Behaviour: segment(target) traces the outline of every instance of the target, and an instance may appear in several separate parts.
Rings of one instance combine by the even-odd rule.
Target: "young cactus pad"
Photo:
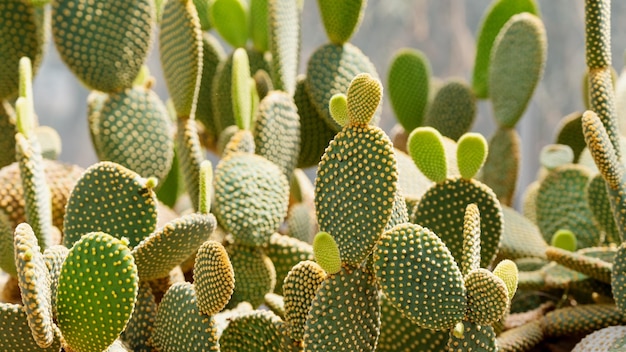
[[[220,337],[219,343],[221,352],[283,352],[283,338],[281,330],[283,323],[278,316],[271,312],[257,310],[252,312],[241,314],[233,318]]]
[[[462,177],[465,179],[471,179],[476,175],[486,160],[488,147],[485,139],[481,134],[475,133],[466,133],[458,140],[457,151],[457,159],[458,167]]]
[[[313,249],[316,261],[324,270],[330,274],[335,274],[341,270],[341,261],[340,252],[336,242],[332,236],[326,232],[320,232],[315,236],[313,244]]]
[[[285,314],[289,336],[296,341],[302,341],[307,316],[311,308],[311,303],[315,296],[318,289],[325,279],[327,275],[324,269],[319,265],[312,261],[304,261],[294,266],[285,279],[283,290],[284,294]]]
[[[477,268],[465,276],[465,287],[467,291],[467,319],[474,323],[482,325],[491,325],[502,318],[507,312],[509,304],[508,288],[502,279],[487,270],[482,268]]]
[[[210,19],[212,24],[223,39],[235,48],[240,48],[244,47],[247,41],[249,32],[248,27],[249,21],[247,3],[241,0],[212,0],[210,8]]]
[[[318,5],[326,33],[331,42],[337,45],[341,45],[348,41],[352,35],[356,32],[361,21],[366,8],[367,0],[348,0],[344,1],[328,0],[318,0]]]
[[[57,292],[57,314],[58,326],[69,349],[76,352],[99,352],[104,350],[114,342],[123,330],[131,316],[135,303],[138,290],[138,277],[134,259],[126,243],[102,232],[92,232],[82,237],[71,249],[62,267]]]
[[[364,73],[356,75],[351,82],[347,92],[347,106],[348,120],[350,124],[364,126],[371,122],[382,100],[383,92],[382,83],[367,73]]]
[[[407,148],[414,162],[420,170],[426,177],[434,182],[443,182],[447,176],[447,166],[446,155],[441,134],[435,129],[431,127],[421,127],[414,129],[409,136]]]
[[[200,248],[196,257],[194,268],[194,283],[196,287],[198,302],[198,306],[201,312],[207,315],[213,315],[219,313],[226,305],[230,299],[235,286],[234,270],[225,248],[219,242],[211,241],[206,241]]]

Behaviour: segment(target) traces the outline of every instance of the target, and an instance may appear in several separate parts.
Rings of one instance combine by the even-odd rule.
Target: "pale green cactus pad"
[[[462,320],[465,313],[466,301],[463,277],[454,259],[443,242],[430,230],[414,224],[401,224],[383,234],[374,253],[374,263],[376,275],[383,290],[393,306],[397,308],[402,314],[418,325],[428,329],[441,330],[452,328],[457,322]],[[401,270],[409,274],[400,274]],[[423,302],[431,302],[425,306]]]
[[[213,241],[206,241],[200,248],[196,256],[194,270],[194,283],[197,292],[198,306],[201,312],[207,315],[214,315],[220,312],[226,306],[232,295],[235,285],[234,270],[229,258],[226,250],[220,243]]]
[[[333,130],[338,131],[342,128],[330,115],[328,104],[332,96],[338,93],[345,94],[352,80],[357,74],[364,73],[368,73],[377,79],[377,74],[375,68],[368,58],[355,46],[349,43],[346,43],[341,46],[330,44],[325,45],[317,49],[308,61],[306,82],[307,90],[311,101],[319,113]],[[379,110],[374,118],[374,124],[379,119],[380,111]]]
[[[337,274],[341,269],[341,256],[336,242],[332,236],[326,232],[320,232],[315,237],[313,243],[313,249],[316,261],[324,270],[330,274]]]
[[[15,256],[18,282],[25,311],[32,334],[38,346],[44,348],[51,346],[55,337],[52,313],[50,281],[50,274],[48,270],[38,242],[32,228],[28,224],[24,223],[16,227],[14,240]]]
[[[249,59],[245,49],[241,48],[237,48],[232,55],[231,90],[231,95],[233,111],[233,115],[236,125],[243,130],[249,130],[251,125],[253,106],[251,78]]]
[[[488,77],[489,93],[493,105],[494,115],[500,126],[513,128],[521,117],[527,106],[537,85],[543,74],[547,53],[547,40],[543,22],[535,15],[528,13],[522,13],[511,17],[502,28],[493,45]]]
[[[301,35],[300,24],[301,15],[296,1],[286,0],[268,0],[269,44],[269,48],[272,55],[272,67],[271,74],[273,83],[276,90],[281,90],[292,96],[295,90],[299,59]]]
[[[466,319],[475,324],[488,326],[503,318],[507,311],[509,304],[508,290],[504,281],[486,269],[478,268],[470,272],[465,277],[465,287],[467,291],[467,315]]]
[[[15,139],[14,137],[16,133],[15,118],[15,113],[10,105],[5,102],[0,102],[0,150],[7,151],[0,156],[0,169],[16,161],[15,156]]]
[[[266,158],[279,166],[289,180],[293,171],[296,168],[301,144],[300,138],[301,134],[298,109],[290,95],[286,93],[278,91],[273,91],[261,100],[257,110],[254,128],[254,143],[256,147],[256,153]]]
[[[363,17],[368,0],[349,0],[345,1],[319,0],[317,2],[327,36],[331,42],[337,45],[341,45],[349,41],[351,37],[357,30]]]
[[[268,8],[268,0],[252,0],[249,2],[250,22],[250,31],[249,35],[255,49],[260,52],[265,52],[269,50],[269,41]]]
[[[218,135],[214,119],[212,103],[213,81],[216,74],[219,63],[225,59],[226,55],[223,48],[220,43],[215,37],[208,33],[203,33],[202,41],[203,49],[202,61],[203,59],[201,81],[198,96],[197,107],[195,116],[197,120],[201,122],[205,128],[205,132],[210,140],[210,144],[214,145],[218,139]]]
[[[430,79],[431,71],[430,64],[426,56],[420,51],[412,49],[402,49],[394,55],[390,68],[389,66],[387,83],[389,97],[396,117],[398,121],[408,133],[423,124],[430,92]]]
[[[266,254],[271,260],[275,268],[276,274],[276,285],[273,291],[279,294],[283,293],[282,288],[285,278],[292,267],[301,262],[307,260],[314,260],[313,249],[311,245],[298,239],[276,233],[273,233],[270,238],[269,243],[266,249]]]
[[[238,244],[234,244],[227,247],[227,251],[232,264],[235,276],[235,288],[227,307],[234,308],[238,303],[246,301],[250,303],[253,307],[258,307],[263,303],[265,294],[273,291],[276,284],[276,273],[275,268],[270,258],[262,252],[261,248],[255,247],[249,247]]]
[[[546,249],[546,255],[548,259],[573,270],[610,285],[613,268],[612,264],[601,259],[588,256],[581,253],[571,252],[570,251],[551,246]]]
[[[109,162],[100,162],[87,169],[72,191],[67,204],[64,220],[64,234],[63,243],[66,247],[70,247],[86,233],[94,231],[100,231],[108,233],[118,238],[127,237],[132,248],[155,230],[157,218],[156,209],[156,196],[152,190],[153,184],[132,171],[120,165]]]
[[[461,271],[464,276],[469,274],[472,271],[480,268],[480,251],[481,247],[480,242],[480,212],[476,204],[472,203],[467,205],[464,216],[463,229],[463,250],[461,259],[459,262]]]
[[[157,305],[149,283],[145,281],[140,282],[135,305],[132,315],[128,323],[120,337],[134,352],[151,352],[152,348],[150,340],[156,319],[157,309]]]
[[[57,352],[61,350],[60,335],[57,328],[54,332],[54,339],[51,345],[46,348],[42,348],[37,345],[32,335],[28,322],[27,315],[22,305],[0,302],[0,337],[0,350],[5,351],[30,351],[35,352],[39,351],[48,352]]]
[[[547,337],[570,336],[576,334],[586,334],[610,326],[626,324],[626,319],[621,311],[612,304],[589,304],[558,309],[548,313],[541,319],[542,329]]]
[[[252,312],[239,315],[232,318],[228,326],[223,332],[219,340],[220,348],[220,352],[282,352],[283,348],[281,330],[283,322],[274,313],[267,311],[261,311],[257,310]]]
[[[99,159],[115,162],[132,170],[145,177],[156,177],[162,180],[169,171],[173,156],[173,138],[166,108],[156,93],[143,87],[133,87],[117,93],[111,93],[103,103],[96,117],[98,124],[98,134],[93,136],[99,140],[94,143],[97,147],[97,152]]]
[[[409,135],[407,147],[409,154],[421,173],[433,182],[439,183],[444,181],[447,176],[447,161],[446,152],[443,144],[442,137],[439,131],[431,127],[418,127]]]
[[[199,210],[199,181],[200,165],[204,159],[204,152],[200,143],[195,119],[178,119],[178,125],[175,143],[179,158],[179,163],[185,187],[193,205],[194,210]]]
[[[502,239],[499,252],[503,257],[514,259],[530,257],[541,258],[545,258],[545,252],[547,244],[538,228],[534,223],[514,209],[506,206],[502,206],[504,223]]]
[[[66,345],[72,350],[78,352],[95,352],[104,350],[115,341],[126,325],[131,316],[136,300],[138,289],[137,269],[127,244],[122,241],[102,232],[92,232],[82,237],[71,249],[63,265],[59,280],[57,292],[57,314],[58,326],[61,331]]]
[[[217,225],[215,218],[212,214],[188,214],[172,221],[168,223],[162,228],[151,234],[133,248],[133,255],[135,259],[140,278],[143,280],[148,280],[155,279],[167,276],[169,272],[191,255],[208,239],[215,229]]]
[[[626,312],[626,244],[622,243],[619,247],[614,259],[613,268],[613,274],[611,278],[611,284],[613,296],[615,300],[617,306],[622,312]]]
[[[582,124],[581,120],[582,116],[582,112],[575,112],[566,116],[561,119],[557,128],[557,135],[555,143],[568,145],[574,153],[574,162],[578,162],[578,161],[583,150],[586,146],[582,130]]]
[[[374,78],[368,73],[362,73],[355,76],[351,82],[346,95],[347,99],[346,104],[346,110],[349,124],[355,126],[365,126],[371,123],[374,116],[382,101],[383,89],[382,85],[378,79]],[[331,101],[335,98],[336,94]]]
[[[505,205],[512,205],[521,161],[521,142],[520,137],[515,129],[507,128],[498,128],[489,141],[489,152],[485,162],[480,180],[491,188],[498,197],[501,203]]]
[[[533,321],[506,331],[497,337],[497,341],[498,351],[503,352],[516,352],[527,351],[531,349],[535,346],[542,340],[544,335],[539,321]]]
[[[519,13],[526,12],[539,15],[539,9],[535,0],[524,0],[520,1],[502,0],[492,2],[483,19],[477,37],[477,45],[475,62],[472,81],[472,88],[478,98],[489,98],[488,84],[491,55],[493,46],[497,36],[507,21],[514,15]]]
[[[250,154],[236,153],[227,158],[220,161],[215,172],[215,198],[214,211],[219,222],[228,232],[232,233],[236,241],[250,246],[265,245],[271,235],[276,231],[287,214],[289,187],[287,179],[278,166],[260,156]]]
[[[235,48],[240,48],[245,46],[248,38],[248,6],[246,2],[241,0],[212,0],[210,8],[210,19],[213,26],[224,40]]]
[[[605,243],[622,243],[617,225],[613,216],[613,212],[611,208],[609,196],[607,190],[607,185],[602,175],[598,174],[591,179],[587,188],[587,200],[591,211],[598,227],[604,232],[606,237],[604,240]]]
[[[131,86],[145,61],[152,42],[153,26],[155,19],[154,5],[149,0],[117,1],[97,0],[88,6],[82,1],[74,0],[53,1],[52,12],[52,31],[57,50],[63,60],[77,77],[91,89],[107,92],[114,92]],[[80,31],[81,35],[74,35]]]
[[[317,291],[327,276],[326,271],[318,264],[312,261],[303,261],[293,267],[285,279],[283,288],[285,308],[285,320],[287,324],[287,330],[291,339],[298,341],[303,340],[305,325],[307,317],[311,308],[311,304],[316,295]]]
[[[483,165],[487,156],[487,151],[488,149],[487,142],[481,134],[475,133],[466,133],[460,137],[457,146],[457,160],[459,171],[462,177],[466,179],[472,178],[476,175]]]
[[[493,269],[493,274],[500,278],[505,283],[507,290],[508,294],[509,302],[514,298],[517,288],[519,277],[519,273],[516,263],[508,259],[504,259]]]
[[[201,28],[196,8],[191,0],[179,0],[175,1],[167,1],[164,6],[159,35],[159,46],[160,60],[163,67],[164,77],[178,117],[189,117],[195,115],[195,107],[200,85],[202,73],[202,58],[203,48]]]
[[[193,284],[186,282],[173,284],[163,298],[159,306],[152,336],[152,342],[159,351],[168,352],[219,351],[216,324],[214,319],[210,316],[205,315],[200,312],[196,303],[196,293]]]
[[[384,229],[392,214],[397,181],[397,171],[393,147],[387,135],[379,128],[366,125],[362,126],[347,126],[337,134],[327,149],[319,165],[315,182],[316,190],[315,198],[316,214],[320,229],[333,235],[340,249],[342,262],[353,265],[359,265],[372,250],[376,241]],[[374,178],[381,181],[377,183],[371,182]],[[366,191],[369,197],[361,197]]]
[[[464,329],[462,337],[456,336],[451,331],[447,347],[447,351],[452,352],[497,352],[498,350],[496,343],[496,335],[492,327],[488,325],[481,325],[466,321],[462,321]]]
[[[328,350],[343,351],[357,351],[370,352],[374,351],[380,331],[380,306],[378,300],[378,292],[375,275],[363,268],[343,268],[339,273],[328,276],[319,289],[311,305],[311,309],[307,318],[304,334],[304,349],[314,351]]]
[[[626,335],[626,326],[611,326],[594,332],[586,336],[572,349],[572,352],[587,352],[591,351],[596,352],[609,352],[613,351],[618,352],[612,349],[615,343],[619,343],[622,338]]]
[[[476,98],[467,83],[459,80],[450,80],[443,85],[436,93],[434,98],[429,107],[423,124],[433,127],[438,130],[441,134],[454,140],[458,140],[462,135],[470,130],[476,116],[477,109]]]

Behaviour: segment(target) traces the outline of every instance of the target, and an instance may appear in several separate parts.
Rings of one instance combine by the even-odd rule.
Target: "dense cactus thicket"
[[[516,190],[522,140],[515,129],[543,75],[547,50],[546,32],[536,0],[493,0],[480,25],[472,81],[433,78],[428,58],[414,47],[394,53],[384,83],[367,55],[349,41],[365,17],[366,0],[318,0],[328,41],[306,58],[306,72],[300,72],[302,0],[0,0],[0,333],[0,351],[96,352],[139,351],[181,352],[378,351],[626,351],[626,180],[621,123],[626,76],[614,84],[611,56],[610,0],[585,0],[586,51],[585,94],[589,110],[564,117],[554,143],[536,156],[543,164],[537,180],[525,190]],[[31,84],[50,36],[67,67],[91,92],[86,103],[92,143],[100,162],[85,169],[57,161],[61,141],[54,130],[38,124]],[[479,100],[488,100],[493,108],[496,130],[490,138],[471,132]],[[398,122],[391,137],[378,126],[385,92]],[[159,51],[165,82],[156,82],[144,64],[150,49]],[[165,83],[170,99],[164,103],[151,88]],[[317,166],[313,183],[302,171]],[[518,211],[511,206],[518,194],[523,204]],[[206,157],[209,152],[220,159],[214,166]]]

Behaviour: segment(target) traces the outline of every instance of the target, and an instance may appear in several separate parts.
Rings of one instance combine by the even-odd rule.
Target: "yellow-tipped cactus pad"
[[[505,284],[507,288],[508,293],[509,301],[513,299],[517,289],[518,279],[518,269],[516,263],[510,260],[506,259],[499,263],[493,271],[493,274],[500,278]]]
[[[474,323],[482,325],[490,325],[499,320],[506,314],[509,303],[508,289],[503,280],[486,269],[479,268],[470,272],[465,278],[465,285],[467,292],[467,319]]]
[[[347,92],[347,110],[349,122],[354,125],[366,125],[370,123],[382,100],[383,90],[382,84],[368,73],[364,73],[356,76],[351,82]]]

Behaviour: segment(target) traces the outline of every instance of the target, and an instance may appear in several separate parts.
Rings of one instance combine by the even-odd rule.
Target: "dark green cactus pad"
[[[315,211],[312,205],[304,203],[298,203],[291,206],[287,218],[287,235],[307,243],[311,243],[317,231],[317,222],[315,216]]]
[[[195,119],[178,119],[178,125],[175,143],[176,149],[179,154],[179,165],[183,178],[184,184],[192,203],[194,210],[198,210],[199,194],[199,181],[200,165],[204,159],[204,151],[200,143]]]
[[[112,344],[123,330],[131,316],[138,292],[138,281],[137,270],[130,250],[124,242],[102,232],[92,232],[82,237],[70,250],[61,270],[57,292],[57,314],[58,326],[62,333],[65,343],[71,350],[79,352],[102,351]]]
[[[401,224],[383,234],[374,253],[374,263],[376,275],[383,290],[393,306],[397,308],[403,315],[421,327],[437,330],[442,330],[451,328],[458,322],[462,320],[465,313],[466,303],[464,284],[462,274],[452,256],[445,245],[437,235],[428,229],[414,224]],[[429,302],[428,306],[423,304]]]
[[[176,283],[185,282],[185,277],[181,267],[177,267],[169,272],[167,276],[160,278],[152,280],[146,281],[149,283],[156,302],[158,304],[160,303],[164,295],[170,287]]]
[[[613,274],[611,278],[611,284],[613,296],[615,300],[617,306],[622,312],[626,312],[626,243],[622,243],[619,247],[617,253],[615,254],[613,266]]]
[[[37,344],[43,348],[49,347],[53,342],[55,337],[52,313],[50,281],[50,275],[33,229],[28,224],[24,223],[16,227],[14,241],[17,276],[24,308],[32,334]]]
[[[256,90],[260,100],[261,100],[270,92],[274,90],[273,84],[269,75],[270,74],[260,68],[252,77],[254,81]]]
[[[277,166],[266,159],[257,155],[238,153],[220,161],[215,172],[215,202],[214,211],[219,222],[239,243],[254,246],[266,244],[271,234],[276,231],[287,214],[289,186],[287,179]]]
[[[283,348],[281,332],[282,322],[278,316],[271,312],[258,310],[249,313],[245,313],[234,317],[223,332],[219,340],[220,348],[220,352],[282,352]]]
[[[481,247],[480,242],[480,212],[476,204],[472,203],[467,205],[464,216],[463,229],[463,250],[461,259],[459,262],[461,271],[464,276],[477,269],[480,268],[480,251]]]
[[[614,101],[614,87],[612,77],[612,72],[610,68],[600,69],[589,71],[590,96],[591,104],[590,110],[596,113],[605,129],[611,143],[616,153],[619,157],[621,149],[619,140],[620,140],[619,130],[617,124],[617,120]],[[583,125],[583,133],[585,129]]]
[[[584,167],[576,165],[564,165],[553,170],[542,181],[536,199],[536,207],[537,223],[546,241],[550,241],[553,234],[560,229],[568,229],[576,235],[578,242],[578,248],[584,248],[600,244],[600,231],[593,222],[593,216],[586,198],[586,189],[591,176],[588,170]]]
[[[302,261],[310,260],[314,260],[313,249],[311,245],[298,239],[276,233],[271,235],[269,243],[266,250],[266,254],[271,260],[275,268],[276,274],[276,285],[273,291],[279,294],[283,294],[282,288],[284,280],[291,268]]]
[[[189,117],[194,115],[196,102],[199,90],[203,64],[202,57],[203,52],[202,33],[196,8],[191,0],[178,0],[174,1],[167,1],[164,6],[159,35],[159,46],[160,58],[163,69],[165,81],[178,117]]]
[[[582,129],[582,113],[578,112],[574,112],[566,116],[561,119],[557,128],[557,132],[556,143],[567,145],[571,148],[574,153],[574,162],[578,162],[581,153],[586,146]]]
[[[389,301],[384,295],[381,299],[381,333],[376,348],[376,352],[392,352],[407,351],[438,352],[444,350],[449,336],[448,331],[436,331],[422,328],[401,314]]]
[[[615,344],[620,342],[620,340],[626,336],[626,327],[622,326],[610,326],[596,331],[583,338],[572,350],[572,352],[584,352],[588,351],[599,352],[612,352],[623,351],[622,347],[616,351],[612,349]]]
[[[109,233],[118,238],[127,237],[131,248],[135,246],[154,231],[157,222],[156,197],[149,182],[134,172],[120,165],[109,162],[100,162],[87,169],[74,188],[67,203],[66,212],[64,220],[64,234],[63,243],[66,247],[70,247],[86,233],[94,231],[100,231]]]
[[[337,45],[341,45],[347,42],[357,30],[363,17],[367,2],[366,0],[352,0],[344,1],[322,0],[317,0],[319,9],[327,36],[331,42]]]
[[[46,36],[47,16],[44,9],[34,6],[30,1],[22,0],[17,1],[11,0],[2,0],[0,4],[0,45],[0,62],[4,62],[0,70],[0,100],[14,97],[18,94],[19,84],[19,60],[24,56],[30,58],[33,64],[33,72],[37,70],[42,60],[46,43]]]
[[[503,352],[518,352],[529,351],[540,342],[543,340],[543,333],[540,322],[535,320],[515,328],[510,329],[504,332],[497,337],[497,341],[498,351]]]
[[[293,267],[285,279],[283,288],[285,308],[285,320],[287,324],[287,330],[291,339],[298,341],[303,340],[305,325],[307,317],[311,308],[311,304],[316,295],[316,292],[327,276],[326,271],[315,262],[307,260],[300,263]]]
[[[13,246],[14,234],[13,227],[10,222],[9,218],[6,214],[4,210],[0,210],[0,269],[13,277],[17,277],[14,255],[14,244]]]
[[[611,46],[610,19],[611,7],[609,2],[605,1],[597,1],[587,0],[585,3],[585,18],[586,58],[587,66],[592,69],[599,68],[611,67]]]
[[[293,171],[296,168],[301,144],[300,138],[301,134],[299,117],[297,107],[289,94],[278,91],[274,91],[269,93],[260,103],[256,115],[256,120],[253,131],[254,135],[254,143],[256,147],[256,153],[264,157],[279,166],[289,180]]]
[[[236,129],[235,133],[230,136],[229,141],[225,145],[221,153],[222,159],[226,159],[228,157],[232,154],[236,153],[240,153],[253,154],[256,149],[255,141],[254,140],[254,136],[251,131],[247,130],[241,130],[236,126],[233,125],[228,127],[227,129],[223,131],[220,137],[224,136],[225,138],[228,137],[229,130]]]
[[[276,273],[275,268],[270,258],[263,253],[259,247],[249,247],[238,244],[227,246],[227,251],[232,264],[235,276],[235,288],[227,307],[234,308],[238,303],[246,301],[250,303],[253,307],[258,307],[263,303],[265,294],[273,291],[276,284]]]
[[[185,191],[184,181],[183,181],[179,165],[179,160],[178,153],[174,147],[174,151],[171,165],[168,173],[163,180],[159,182],[159,186],[156,191],[158,201],[170,209],[174,208],[178,199]]]
[[[609,196],[607,190],[607,185],[602,175],[598,174],[589,181],[587,192],[587,199],[589,206],[597,225],[605,234],[604,243],[622,243],[617,225],[613,216],[613,212],[611,208]]]
[[[57,50],[63,60],[74,74],[86,85],[92,89],[107,92],[114,92],[131,86],[145,61],[152,42],[153,26],[155,19],[155,11],[152,2],[147,0],[119,1],[109,1],[105,0],[88,3],[82,0],[53,1],[52,12],[52,31]]]
[[[534,223],[511,207],[503,206],[503,214],[504,224],[502,240],[499,251],[500,255],[506,258],[514,259],[531,257],[538,258],[545,258],[545,252],[547,244],[538,228]]]
[[[551,246],[546,249],[546,255],[548,259],[573,270],[605,283],[610,284],[613,265],[610,263],[598,258],[588,256],[581,253],[572,252]]]
[[[252,0],[249,2],[250,22],[250,31],[249,35],[255,49],[260,52],[265,52],[269,50],[269,45],[268,4],[268,0]]]
[[[526,12],[539,15],[539,9],[535,0],[510,1],[511,0],[501,0],[493,2],[482,21],[477,37],[477,45],[475,62],[472,81],[472,88],[478,98],[489,98],[488,83],[492,48],[497,37],[502,28],[509,19],[514,15],[519,13]]]
[[[67,248],[61,245],[55,245],[46,249],[43,253],[43,257],[48,271],[50,276],[50,281],[51,301],[53,317],[56,317],[56,298],[58,283],[58,279],[61,272],[62,266],[69,252]]]
[[[355,46],[349,43],[346,43],[341,46],[333,44],[328,44],[321,47],[316,50],[308,61],[306,83],[307,91],[312,102],[320,115],[333,130],[339,131],[342,127],[331,117],[328,106],[331,97],[338,93],[345,94],[353,78],[360,73],[368,73],[377,79],[377,74],[375,68],[368,58]],[[376,124],[380,116],[380,109],[374,118],[373,124]]]
[[[285,308],[284,297],[280,295],[273,293],[267,293],[264,297],[264,304],[275,314],[283,321],[285,317]]]
[[[319,165],[316,180],[316,193],[315,197],[316,213],[320,229],[333,235],[340,249],[342,262],[353,265],[359,265],[372,250],[376,241],[380,236],[391,216],[396,192],[397,172],[393,147],[389,139],[381,129],[365,125],[366,126],[348,126],[338,133],[327,149]],[[381,180],[377,183],[372,182],[372,179]],[[361,197],[366,192],[369,197]]]
[[[300,168],[310,167],[318,164],[323,154],[325,149],[336,133],[324,120],[318,112],[311,101],[307,92],[305,81],[305,76],[299,76],[297,80],[296,89],[294,95],[294,99],[300,120],[301,135],[300,133],[301,142],[297,165]]]
[[[431,126],[441,132],[441,134],[454,140],[458,140],[462,135],[470,130],[476,116],[477,109],[476,98],[467,83],[459,80],[450,80],[443,85],[437,92],[429,107],[425,118],[424,125]]]
[[[209,33],[203,33],[202,42],[203,46],[202,65],[202,74],[198,96],[197,107],[195,117],[199,121],[205,126],[205,134],[208,136],[210,145],[214,145],[217,141],[219,136],[215,124],[212,104],[213,82],[218,66],[221,61],[225,60],[226,56],[224,50],[218,40]]]
[[[495,118],[500,126],[513,128],[522,116],[543,73],[547,54],[547,40],[543,22],[536,16],[529,13],[522,13],[511,17],[503,27],[495,40],[492,51],[488,77],[489,93],[492,103]]]
[[[140,282],[135,305],[132,315],[126,327],[120,337],[134,352],[149,352],[153,351],[150,340],[156,319],[157,309],[155,298],[148,282]]]
[[[226,250],[220,243],[213,241],[206,241],[200,248],[196,256],[194,270],[194,283],[196,288],[198,301],[198,306],[201,312],[207,315],[214,315],[220,312],[226,306],[232,295],[235,285],[234,270],[229,258]]]
[[[3,336],[0,340],[0,350],[5,351],[24,351],[35,352],[39,351],[52,352],[57,352],[61,350],[60,335],[57,328],[54,332],[54,339],[51,345],[46,348],[42,348],[37,345],[32,335],[28,322],[27,315],[22,305],[0,302],[0,336]]]
[[[15,136],[16,132],[15,119],[15,113],[10,105],[5,102],[0,102],[0,150],[5,151],[0,157],[0,169],[16,161],[15,156]]]
[[[268,0],[267,5],[268,9],[269,47],[272,57],[271,74],[273,83],[276,90],[282,90],[292,96],[295,90],[300,51],[300,21],[301,15],[298,7],[297,2],[289,0]]]
[[[167,276],[169,272],[191,255],[206,241],[215,229],[217,225],[215,218],[212,214],[189,214],[174,220],[168,223],[162,228],[151,234],[133,248],[133,253],[141,280],[148,280],[155,279]]]
[[[156,177],[162,180],[169,171],[173,156],[173,138],[167,111],[157,94],[150,90],[142,87],[134,87],[115,93],[110,94],[103,103],[97,117],[99,133],[97,137],[97,153],[100,159],[115,162],[132,170],[146,177]]]
[[[305,350],[318,351],[332,350],[339,351],[374,351],[380,331],[380,306],[378,300],[378,291],[375,276],[364,268],[343,268],[339,273],[328,276],[319,289],[311,305],[311,309],[307,318],[303,341]]]
[[[205,315],[200,312],[196,302],[196,293],[193,284],[186,282],[173,284],[163,298],[158,308],[157,314],[151,341],[158,350],[164,352],[185,352],[208,351],[219,351],[216,324],[213,317]]]
[[[430,79],[431,71],[430,64],[426,56],[420,51],[412,49],[402,49],[394,55],[388,74],[387,84],[389,97],[396,117],[398,121],[408,133],[423,124],[429,99],[430,89]]]
[[[621,311],[616,308],[614,304],[590,304],[588,305],[580,305],[573,307],[568,307],[555,310],[546,314],[541,320],[542,329],[547,337],[552,337],[569,336],[577,334],[586,334],[610,326],[626,324],[626,319]]]
[[[235,48],[240,48],[245,46],[248,38],[248,26],[249,22],[248,15],[248,7],[247,3],[241,0],[217,0],[211,1],[210,14],[211,23],[223,39]]]
[[[462,337],[458,337],[453,333],[451,331],[447,347],[447,352],[497,352],[498,348],[496,342],[496,335],[492,327],[488,325],[480,325],[467,321],[463,321],[464,331]]]
[[[394,204],[392,214],[390,219],[386,226],[385,225],[384,231],[388,231],[397,225],[409,222],[409,216],[405,200],[400,189],[398,189],[394,198]]]
[[[465,284],[467,299],[467,315],[466,319],[475,324],[484,325],[491,325],[505,316],[509,303],[508,289],[504,281],[486,269],[478,268],[470,272],[465,277]]]
[[[499,127],[489,141],[489,152],[483,168],[480,180],[492,189],[502,204],[511,206],[514,198],[521,159],[521,141],[518,133],[515,129]]]
[[[194,5],[195,5],[199,20],[203,31],[207,31],[211,29],[210,16],[210,0],[193,0]]]
[[[427,191],[420,200],[411,217],[411,221],[422,226],[429,228],[440,236],[456,260],[460,260],[462,256],[462,247],[463,221],[466,205],[476,203],[481,215],[481,267],[487,267],[494,259],[501,241],[503,226],[502,208],[496,196],[490,188],[475,180],[465,180],[461,178],[452,178],[434,186]],[[439,217],[443,214],[443,219]]]

